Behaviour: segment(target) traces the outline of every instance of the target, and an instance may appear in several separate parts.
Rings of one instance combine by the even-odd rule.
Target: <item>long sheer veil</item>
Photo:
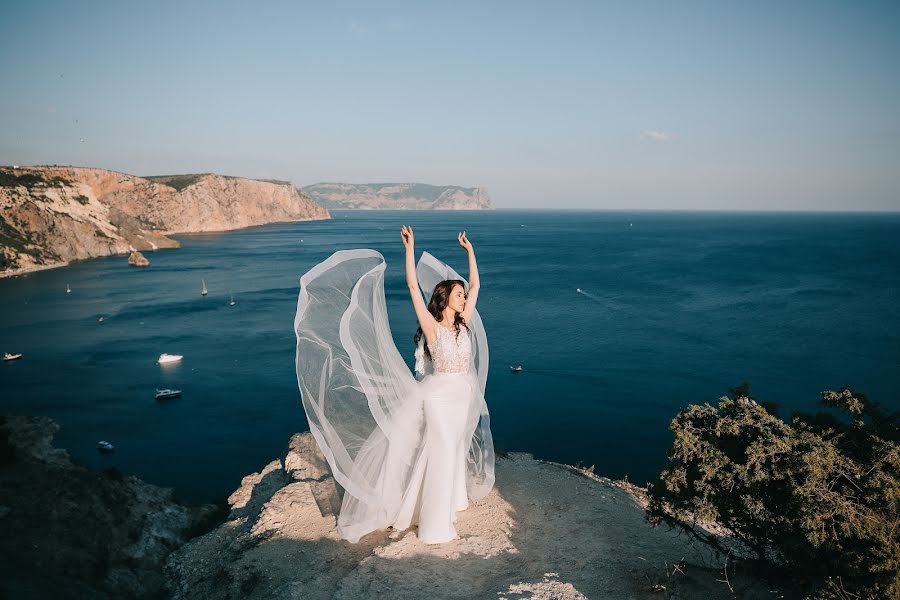
[[[422,447],[425,430],[422,390],[397,349],[389,327],[384,288],[385,260],[379,252],[368,249],[340,250],[302,276],[294,327],[297,339],[296,366],[299,389],[311,431],[344,493],[338,524],[339,536],[354,542],[367,533],[391,525],[410,486],[413,465]],[[472,376],[473,380],[473,434],[467,458],[467,492],[474,501],[489,493],[494,481],[494,454],[484,393],[488,362],[487,341],[481,321],[476,312],[470,325],[473,342]],[[462,279],[451,268],[425,252],[416,268],[420,284],[429,298],[435,284],[442,279]]]

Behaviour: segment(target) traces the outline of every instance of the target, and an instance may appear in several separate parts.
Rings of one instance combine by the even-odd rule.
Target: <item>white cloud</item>
[[[643,141],[647,140],[661,142],[670,141],[670,135],[665,132],[653,130],[643,130],[640,135],[640,139]]]
[[[369,29],[366,25],[356,22],[352,22],[348,24],[348,31],[352,34],[362,34],[367,33]]]

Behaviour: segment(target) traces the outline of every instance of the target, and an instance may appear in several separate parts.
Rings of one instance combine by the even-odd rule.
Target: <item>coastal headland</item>
[[[329,219],[330,213],[289,182],[257,180],[206,173],[201,174],[140,177],[99,168],[59,166],[0,167],[0,277],[66,265],[73,260],[179,247],[178,242],[169,236],[176,233],[224,231],[269,223]]]

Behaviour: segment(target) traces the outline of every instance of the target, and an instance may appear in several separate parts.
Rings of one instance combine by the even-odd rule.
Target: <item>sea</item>
[[[530,453],[540,459],[594,467],[597,474],[641,484],[654,480],[672,443],[671,420],[687,404],[715,403],[733,387],[749,381],[752,396],[779,404],[781,417],[819,410],[820,393],[847,385],[891,410],[900,409],[897,389],[900,355],[900,213],[833,213],[662,211],[496,210],[492,211],[333,211],[331,220],[275,224],[222,233],[175,235],[182,248],[146,252],[150,267],[134,268],[121,256],[79,261],[65,267],[0,280],[0,352],[23,353],[23,359],[0,364],[0,414],[49,415],[61,425],[54,442],[93,469],[113,468],[173,489],[176,499],[187,503],[221,502],[249,475],[281,455],[292,433],[309,430],[296,381],[294,319],[302,274],[339,249],[372,248],[384,254],[389,318],[396,345],[412,368],[416,320],[405,283],[401,225],[414,227],[417,254],[426,250],[467,276],[467,257],[456,237],[464,229],[476,250],[481,282],[478,306],[488,337],[490,365],[486,394],[496,450]],[[158,402],[154,391],[167,387],[183,390],[180,398]],[[163,367],[156,362],[161,353],[183,354],[182,362]],[[96,448],[99,440],[111,441],[116,451],[105,455]]]

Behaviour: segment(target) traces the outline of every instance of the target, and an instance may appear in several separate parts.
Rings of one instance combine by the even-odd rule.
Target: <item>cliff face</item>
[[[158,487],[111,469],[101,472],[91,471],[75,462],[67,452],[52,445],[53,437],[60,427],[48,417],[0,417],[0,556],[0,597],[19,598],[57,597],[76,598],[164,598],[166,584],[161,570],[167,555],[192,535],[207,530],[221,520],[220,509],[214,505],[184,506],[174,501],[172,489]]]
[[[0,274],[12,274],[37,267],[61,265],[71,260],[179,246],[166,235],[177,232],[221,231],[275,222],[310,220],[331,218],[328,212],[288,182],[268,182],[209,174],[189,176],[190,185],[174,187],[161,181],[168,178],[144,178],[95,168],[42,166],[0,169]]]
[[[161,224],[167,233],[220,231],[277,222],[324,219],[330,218],[328,211],[288,182],[279,183],[208,174],[201,176],[193,183],[173,194],[162,194],[154,210],[145,210],[144,216]],[[163,185],[166,189],[175,190]]]
[[[324,207],[332,209],[395,209],[450,210],[473,209],[493,209],[487,190],[481,187],[467,188],[456,186],[437,186],[412,183],[366,184],[318,183],[301,189]]]

